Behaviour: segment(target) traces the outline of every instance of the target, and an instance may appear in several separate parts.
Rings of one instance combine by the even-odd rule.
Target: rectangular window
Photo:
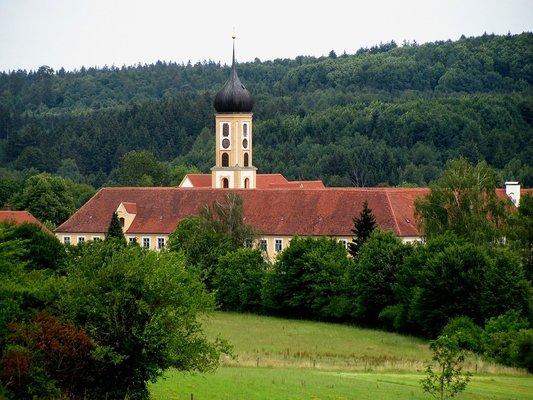
[[[71,237],[69,236],[64,236],[63,241],[65,245],[70,245],[71,243]]]
[[[148,237],[143,237],[143,248],[147,248],[146,249],[150,248],[150,238]]]
[[[128,240],[129,244],[137,244],[137,238],[135,237],[129,237]]]
[[[85,241],[85,237],[83,236],[79,236],[78,239],[78,244],[86,242]]]
[[[275,251],[277,252],[281,252],[283,247],[283,243],[282,239],[275,239]]]
[[[158,237],[157,241],[157,245],[158,249],[163,249],[165,245],[165,238],[161,237]]]
[[[348,241],[345,239],[341,239],[340,241],[346,249],[347,247],[348,249]]]
[[[244,242],[244,247],[249,248],[253,247],[252,246],[252,240],[248,239],[247,238]]]
[[[100,236],[93,236],[93,241],[100,241],[101,240]]]
[[[267,250],[267,240],[265,239],[261,239],[260,242],[260,250],[266,252]]]

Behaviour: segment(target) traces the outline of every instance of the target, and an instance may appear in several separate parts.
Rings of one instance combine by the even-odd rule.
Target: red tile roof
[[[190,181],[194,188],[195,187],[211,187],[212,183],[212,181],[211,174],[188,174],[183,178],[189,178]]]
[[[67,221],[57,228],[55,232],[72,233],[105,233],[113,213],[121,203],[136,203],[137,215],[126,233],[133,234],[168,234],[174,231],[179,221],[188,216],[195,215],[202,206],[222,199],[229,192],[237,193],[243,198],[245,221],[263,234],[289,236],[297,235],[308,236],[351,236],[352,218],[361,212],[363,201],[367,201],[375,216],[380,228],[394,231],[398,236],[407,237],[419,236],[414,217],[414,203],[416,198],[423,197],[429,193],[429,188],[366,188],[280,189],[230,190],[205,188],[149,187],[116,187],[101,189]],[[531,193],[531,189],[523,189],[521,194]],[[506,194],[498,189],[499,197]],[[274,180],[281,179],[277,175]]]
[[[295,189],[297,188],[310,189],[321,189],[326,188],[321,180],[307,181],[289,181],[281,174],[256,174],[256,189],[277,188],[291,188]],[[194,188],[210,188],[212,184],[211,175],[209,174],[187,174],[184,179],[188,178]]]
[[[130,202],[122,202],[123,205],[126,210],[129,214],[137,214],[137,207],[136,203]]]
[[[272,185],[282,185],[288,183],[287,179],[281,174],[256,174],[256,188],[268,188]],[[211,188],[212,184],[211,174],[187,174],[184,179],[188,177],[193,187],[198,188]]]
[[[205,188],[163,188],[119,187],[101,189],[67,221],[57,228],[56,232],[70,233],[95,232],[106,232],[112,214],[122,202],[132,202],[137,204],[137,215],[126,233],[133,234],[168,234],[173,232],[181,219],[198,213],[199,208],[216,200],[221,200],[229,192],[237,193],[243,198],[245,221],[264,235],[350,236],[353,225],[352,218],[360,213],[363,202],[367,200],[381,229],[390,229],[400,236],[419,236],[414,223],[413,206],[414,199],[427,193],[427,189],[363,188],[293,189],[228,190]]]
[[[314,181],[289,181],[286,183],[279,184],[273,183],[269,184],[269,188],[276,188],[281,189],[285,188],[290,189],[288,188],[297,189],[325,189],[325,186],[321,180]]]
[[[256,174],[256,188],[259,189],[268,188],[272,185],[280,185],[288,183],[288,180],[281,174]]]
[[[6,221],[12,222],[16,224],[30,223],[38,225],[42,229],[48,233],[52,234],[52,232],[43,224],[28,211],[0,211],[0,222],[8,222]]]

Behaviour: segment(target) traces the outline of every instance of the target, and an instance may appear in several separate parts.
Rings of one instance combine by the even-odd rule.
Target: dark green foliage
[[[454,340],[460,349],[468,350],[479,353],[483,352],[483,342],[482,344],[483,329],[478,325],[473,322],[471,318],[467,317],[457,317],[452,319],[451,319],[443,329],[440,335],[446,336]]]
[[[531,373],[533,373],[533,329],[520,331],[522,332],[515,341],[514,345],[515,347],[513,364],[519,367],[525,368]]]
[[[493,359],[497,362],[509,365],[516,365],[520,358],[522,362],[526,361],[528,356],[520,353],[520,346],[526,346],[533,334],[533,330],[529,329],[529,323],[526,318],[521,317],[520,312],[510,309],[511,310],[497,317],[488,320],[485,326],[483,337],[484,349],[485,355]]]
[[[345,248],[334,239],[326,238],[313,239],[295,237],[279,256],[272,268],[268,273],[265,282],[263,295],[265,307],[273,312],[298,317],[337,318],[342,316],[343,310],[344,277],[350,263]]]
[[[377,225],[372,210],[368,207],[368,203],[366,200],[363,204],[363,208],[359,216],[353,219],[354,227],[352,231],[354,237],[352,241],[348,246],[348,250],[350,254],[353,258],[356,258],[362,245],[367,241],[370,235]]]
[[[231,240],[226,234],[216,232],[202,217],[190,217],[182,219],[175,231],[169,236],[168,250],[176,252],[181,250],[187,259],[189,266],[196,269],[203,282],[211,289],[216,266],[220,257],[235,249]]]
[[[122,226],[119,220],[117,212],[114,212],[110,221],[106,236],[106,239],[117,239],[121,242],[125,242],[125,237],[123,231]]]
[[[168,185],[170,181],[170,168],[166,165],[155,158],[154,154],[148,151],[130,151],[121,157],[118,167],[110,177],[111,182],[121,186],[161,186]]]
[[[523,315],[527,315],[529,307],[529,286],[524,277],[519,261],[506,251],[497,249],[490,253],[485,247],[460,241],[449,243],[441,250],[429,252],[422,249],[420,254],[413,254],[413,259],[406,262],[414,267],[404,273],[415,272],[414,281],[409,283],[412,289],[404,291],[411,294],[411,298],[404,297],[404,305],[408,311],[408,318],[425,334],[431,337],[436,337],[451,318],[462,316],[470,317],[475,323],[482,325],[486,319],[496,316],[502,312],[517,307]]]
[[[503,235],[507,216],[505,202],[497,197],[495,190],[497,186],[497,178],[495,173],[484,161],[473,166],[465,159],[458,159],[449,162],[443,175],[431,188],[430,194],[425,198],[418,199],[415,204],[420,226],[425,236],[432,237],[449,231],[475,242],[489,242],[501,239]]]
[[[507,234],[506,236],[509,240],[511,247],[520,254],[526,274],[527,279],[531,282],[533,281],[533,195],[526,195],[521,198],[518,213],[513,213],[510,217]]]
[[[234,194],[228,194],[224,199],[202,207],[200,211],[200,215],[183,219],[169,238],[169,250],[174,251],[182,251],[187,258],[189,265],[197,270],[201,278],[209,289],[213,288],[213,282],[216,266],[220,257],[243,246],[247,243],[253,243],[254,233],[250,226],[244,223],[243,204],[241,197]]]
[[[4,226],[5,235],[3,240],[10,241],[14,241],[18,240],[23,243],[24,251],[20,258],[20,260],[26,263],[26,268],[31,269],[51,269],[56,270],[63,266],[66,259],[66,253],[64,247],[52,233],[44,231],[40,226],[33,224],[25,223],[18,225],[8,224]]]
[[[32,213],[35,217],[42,221],[48,221],[53,224],[57,225],[65,221],[74,212],[75,208],[74,198],[69,191],[66,181],[62,178],[43,173],[44,174],[35,175],[26,180],[23,189],[12,198],[11,203],[15,209],[22,210],[27,210]]]
[[[500,171],[517,176],[527,185],[533,184],[530,143],[532,125],[531,88],[532,78],[528,63],[533,34],[525,33],[518,35],[486,35],[453,41],[397,46],[393,42],[337,57],[309,57],[240,64],[239,74],[256,98],[255,163],[264,172],[280,172],[293,179],[323,178],[329,185],[428,184],[439,176],[447,159],[463,156],[472,161],[485,160]],[[5,139],[4,165],[21,168],[33,167],[77,180],[80,173],[88,183],[98,186],[115,177],[120,158],[130,151],[149,150],[161,161],[195,165],[205,173],[213,164],[212,99],[228,75],[228,68],[213,62],[184,65],[159,62],[152,65],[53,72],[48,66],[34,72],[16,71],[0,74],[0,139]],[[153,174],[156,169],[133,174],[133,184],[149,183],[160,184],[167,174]]]
[[[220,257],[217,264],[213,281],[213,285],[217,302],[223,310],[246,311],[258,311],[261,307],[261,289],[266,270],[267,265],[260,251],[255,249],[246,248],[242,248]]]
[[[92,357],[97,366],[93,376],[94,384],[87,388],[87,396],[91,398],[115,398],[148,399],[147,383],[157,378],[163,370],[172,367],[182,370],[211,370],[217,365],[220,352],[226,348],[219,342],[210,342],[204,336],[197,315],[212,308],[212,298],[205,292],[202,284],[186,270],[184,255],[168,252],[150,252],[135,246],[120,246],[113,242],[102,241],[91,243],[83,247],[78,257],[72,260],[68,268],[67,279],[57,307],[67,318],[88,332],[96,347],[92,352]]]
[[[400,239],[391,232],[385,232],[376,230],[371,235],[368,241],[362,246],[357,259],[350,267],[347,284],[349,292],[348,296],[351,307],[350,313],[352,317],[360,321],[375,323],[382,309],[395,303],[394,289],[397,279],[397,273],[403,262],[404,258],[409,252],[409,247],[403,244]]]

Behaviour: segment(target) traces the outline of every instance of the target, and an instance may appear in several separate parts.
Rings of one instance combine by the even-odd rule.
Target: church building
[[[325,187],[322,181],[290,181],[280,174],[258,174],[253,159],[253,98],[237,76],[234,46],[230,76],[214,100],[215,116],[215,144],[214,164],[210,174],[187,174],[178,187],[110,187],[101,189],[75,213],[55,230],[56,235],[64,244],[77,244],[85,241],[104,239],[113,213],[117,212],[127,240],[150,249],[161,249],[166,245],[168,238],[182,219],[197,214],[203,206],[223,199],[228,192],[234,192],[243,198],[245,222],[259,232],[258,245],[268,258],[272,259],[285,248],[294,236],[327,236],[335,238],[346,246],[352,238],[353,218],[359,215],[366,200],[373,211],[379,228],[392,231],[404,241],[415,241],[421,239],[414,218],[414,204],[416,199],[429,193],[428,188],[335,188]],[[517,182],[512,182],[498,193],[501,197],[509,196],[517,206],[521,191]]]

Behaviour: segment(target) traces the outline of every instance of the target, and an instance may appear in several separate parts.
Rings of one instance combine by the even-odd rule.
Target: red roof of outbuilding
[[[267,235],[338,236],[350,236],[353,225],[352,218],[360,213],[364,201],[367,200],[381,229],[390,229],[400,236],[419,236],[414,223],[413,204],[415,198],[426,193],[428,189],[362,188],[294,189],[227,190],[206,188],[116,187],[101,189],[67,221],[57,228],[55,232],[106,232],[111,216],[121,202],[131,202],[137,204],[137,214],[127,232],[131,234],[152,233],[168,234],[174,231],[179,221],[188,216],[196,214],[202,206],[221,199],[230,192],[236,193],[243,198],[245,221],[260,232]]]
[[[212,183],[212,179],[210,174],[188,174],[183,178],[189,178],[189,179],[191,183],[194,187],[211,187]]]
[[[28,211],[14,211],[8,210],[6,211],[0,211],[0,222],[12,222],[16,224],[30,223],[38,225],[42,229],[48,233],[52,233],[51,231]]]
[[[281,174],[256,174],[256,189],[277,188],[279,189],[284,188],[290,188],[297,189],[295,188],[312,189],[321,189],[326,188],[321,180],[307,181],[289,181]],[[211,174],[187,174],[184,179],[188,178],[194,188],[210,188],[212,185]]]

